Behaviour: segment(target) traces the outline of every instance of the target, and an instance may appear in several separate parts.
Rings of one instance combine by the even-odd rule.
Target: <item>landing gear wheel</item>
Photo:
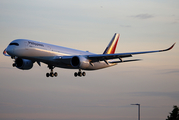
[[[15,67],[16,67],[16,63],[13,63],[12,66]]]
[[[54,76],[57,77],[58,75],[57,71],[56,73],[55,71]]]
[[[51,71],[50,76],[53,77],[54,77],[54,75]]]
[[[46,77],[49,77],[51,75],[48,73],[46,73]]]
[[[78,75],[77,71],[76,73],[75,71],[74,76],[77,77]]]
[[[80,72],[78,72],[78,76],[81,77],[82,75],[82,73]]]
[[[81,74],[84,76],[87,74],[84,72]]]

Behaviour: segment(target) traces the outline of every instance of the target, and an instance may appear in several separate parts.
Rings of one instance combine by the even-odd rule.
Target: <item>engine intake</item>
[[[74,56],[71,61],[71,65],[74,67],[79,67],[80,63],[80,59],[76,56]]]
[[[82,56],[74,56],[71,60],[71,65],[76,68],[80,68],[84,69],[88,67],[90,64],[89,65],[89,60]]]
[[[31,69],[33,66],[33,62],[32,61],[27,59],[17,58],[15,61],[15,65],[18,69],[27,70]]]

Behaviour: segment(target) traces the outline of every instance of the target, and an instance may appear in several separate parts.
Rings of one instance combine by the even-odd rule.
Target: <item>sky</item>
[[[56,68],[54,71],[58,72],[58,78],[46,78],[46,73],[50,71],[44,63],[40,68],[35,62],[32,69],[28,70],[21,70],[12,67],[13,60],[9,57],[0,54],[0,119],[3,120],[120,120],[132,120],[137,119],[137,106],[129,105],[137,103],[141,104],[141,120],[165,120],[171,111],[174,105],[179,105],[179,49],[178,45],[179,41],[179,1],[177,0],[92,0],[27,0],[0,0],[0,52],[4,50],[12,40],[20,38],[25,39],[29,39],[53,44],[88,51],[99,54],[103,53],[106,47],[115,33],[120,33],[120,39],[115,53],[131,52],[151,50],[166,49],[176,42],[175,47],[170,51],[166,52],[141,55],[137,55],[132,58],[142,59],[142,61],[126,63],[121,63],[113,67],[108,68],[95,71],[86,71],[87,75],[84,77],[78,77],[76,78],[72,75],[78,70],[71,70]]]

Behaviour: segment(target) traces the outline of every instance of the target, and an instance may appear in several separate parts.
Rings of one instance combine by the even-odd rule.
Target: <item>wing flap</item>
[[[123,54],[99,54],[93,55],[89,55],[86,57],[92,61],[90,62],[95,62],[107,60],[119,58],[132,57],[132,55],[130,54],[125,54],[121,53]]]
[[[117,61],[112,61],[108,63],[120,63],[127,62],[140,61],[142,59],[132,59],[134,60],[129,60]]]

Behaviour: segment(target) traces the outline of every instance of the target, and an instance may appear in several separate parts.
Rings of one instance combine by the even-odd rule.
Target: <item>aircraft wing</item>
[[[128,57],[132,57],[132,55],[140,54],[153,53],[158,52],[162,52],[170,50],[174,47],[175,43],[172,45],[172,46],[166,49],[162,50],[149,51],[137,52],[122,53],[108,54],[101,54],[87,55],[87,57],[90,61],[91,59],[91,62],[103,61],[111,59],[115,59],[118,58],[122,61],[121,57],[122,58]],[[135,59],[134,61],[136,61]]]
[[[84,57],[86,57],[90,62],[91,63],[95,62],[104,61],[105,61],[107,65],[108,63],[106,60],[115,59],[117,58],[121,61],[110,61],[109,63],[118,63],[125,62],[138,61],[142,59],[127,60],[123,61],[122,58],[128,57],[132,57],[132,55],[140,54],[153,53],[158,52],[162,52],[170,50],[174,47],[175,43],[172,46],[166,49],[162,50],[149,51],[137,52],[122,53],[108,54],[98,54],[84,55]],[[54,60],[59,60],[65,64],[65,63],[68,64],[69,64],[71,60],[74,56],[56,56],[55,55]]]

